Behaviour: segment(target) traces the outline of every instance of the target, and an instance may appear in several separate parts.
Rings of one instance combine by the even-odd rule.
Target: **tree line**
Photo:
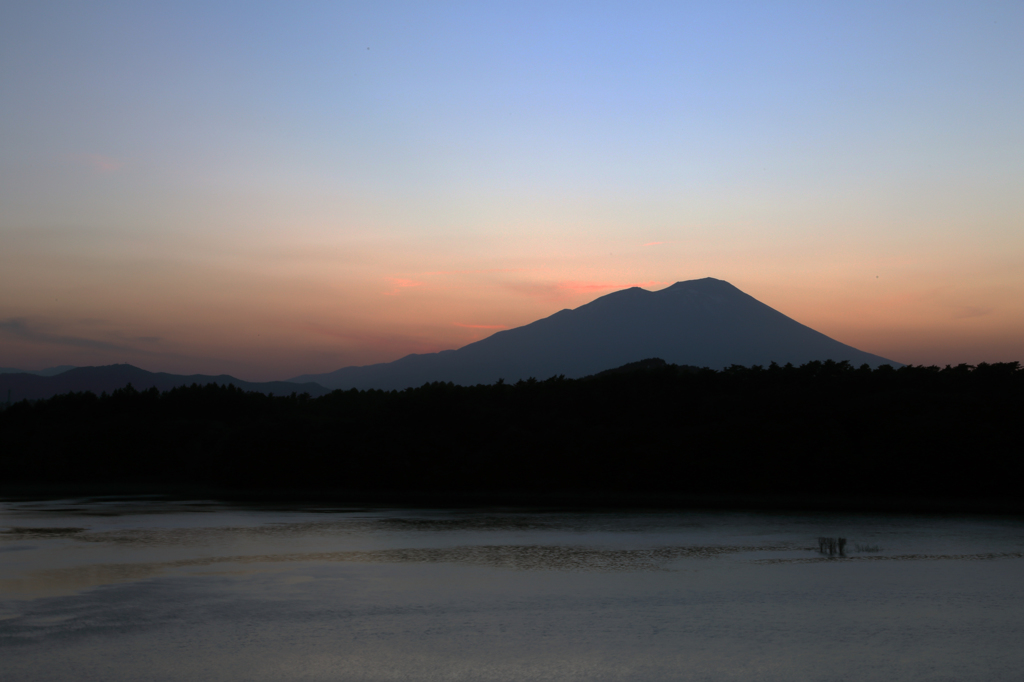
[[[213,384],[183,387],[164,392],[126,387],[109,394],[71,393],[40,401],[15,403],[0,413],[0,485],[111,486],[142,493],[168,486],[249,491],[307,490],[345,492],[502,493],[506,496],[557,493],[838,497],[877,499],[915,498],[1024,501],[1020,488],[1024,466],[1021,430],[1024,412],[1024,371],[1018,363],[925,367],[854,367],[844,362],[812,362],[802,366],[732,367],[717,372],[650,360],[582,379],[553,378],[473,386],[433,383],[402,391],[348,390],[313,398],[307,395],[271,396]]]

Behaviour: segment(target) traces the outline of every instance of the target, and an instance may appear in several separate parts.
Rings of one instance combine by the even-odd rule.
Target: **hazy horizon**
[[[51,376],[60,373],[69,369],[74,369],[78,368],[77,366],[67,365],[58,366],[41,368],[20,368],[0,367],[0,373],[11,373],[17,371],[23,371],[28,373],[37,374],[44,376]],[[621,362],[617,361],[602,364],[593,371],[601,371],[605,369],[612,369],[628,362],[649,359],[647,356],[651,356],[651,353],[640,352],[635,359],[631,354],[628,360],[622,358]],[[305,374],[283,377],[274,377],[270,379],[265,379],[262,381],[289,381],[293,380],[302,381],[317,381],[317,375],[323,373],[303,373]],[[701,363],[698,358],[690,358],[689,361],[695,363],[700,366],[703,366],[708,363]],[[190,373],[195,374],[211,375],[215,376],[221,374],[227,374],[223,372],[209,373],[196,372],[198,373]],[[487,334],[481,340],[488,338],[502,329],[493,331],[489,330]],[[823,360],[834,360],[838,361],[844,358],[834,357],[830,357],[826,358],[820,358]],[[735,364],[742,359],[737,357],[725,364]],[[556,373],[566,374],[568,370],[562,366]],[[774,360],[784,364],[786,359],[784,358],[775,357]],[[658,359],[663,359],[660,357],[667,354],[665,353],[655,353],[653,354],[659,356]],[[901,363],[894,360],[892,362],[898,367]],[[140,369],[152,371],[145,367],[137,367]],[[458,348],[453,348],[451,349],[441,349],[444,350],[457,350]],[[133,364],[131,363],[111,363],[114,364]],[[172,373],[173,374],[180,374],[184,377],[185,373]],[[245,377],[234,377],[241,379],[245,380]],[[540,372],[540,375],[544,375],[545,377],[544,372]],[[386,364],[390,361],[386,361],[382,364]],[[354,366],[346,366],[348,369]],[[489,383],[486,379],[483,383]],[[721,368],[716,366],[715,369],[719,369]],[[369,363],[372,364],[381,364],[379,363]],[[538,374],[535,372],[530,375]],[[855,367],[857,364],[855,361],[854,363]],[[339,370],[344,368],[335,368]],[[682,284],[685,282],[681,282],[678,284]],[[682,364],[686,364],[685,360]],[[464,346],[460,346],[459,348],[465,347]],[[402,358],[395,358],[396,360]],[[847,357],[846,360],[850,360]],[[744,364],[741,361],[740,364]],[[745,363],[748,365],[751,363]]]
[[[501,329],[517,327],[632,285],[656,291],[683,279],[724,279],[764,304],[844,344],[907,364],[948,364],[1024,360],[1024,125],[1024,5],[1001,3],[716,5],[545,3],[425,6],[412,3],[265,5],[229,2],[156,4],[7,4],[0,13],[0,364],[24,369],[127,363],[155,372],[226,374],[253,381],[287,378],[464,346]]]

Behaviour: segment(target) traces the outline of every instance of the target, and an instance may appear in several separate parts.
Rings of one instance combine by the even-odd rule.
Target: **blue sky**
[[[633,283],[655,288],[683,279],[714,275],[839,340],[907,363],[1014,360],[1024,338],[1024,126],[1024,6],[1019,3],[134,3],[9,3],[0,8],[0,315],[5,365],[98,364],[120,360],[168,371],[231,371],[255,378],[271,378],[397,358],[408,352],[458,347],[498,328],[521,324]]]

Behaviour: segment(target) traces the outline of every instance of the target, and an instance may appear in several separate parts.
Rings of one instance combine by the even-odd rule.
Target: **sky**
[[[839,341],[903,363],[932,365],[1024,360],[1024,3],[1016,2],[653,2],[90,2],[0,1],[0,366],[30,368],[127,362],[152,371],[221,374],[252,380],[280,379],[457,347],[632,285],[656,290],[682,280],[714,276]]]

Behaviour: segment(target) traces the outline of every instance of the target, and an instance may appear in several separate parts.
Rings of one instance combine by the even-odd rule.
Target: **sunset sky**
[[[1024,360],[1024,2],[597,3],[397,2],[37,2],[0,3],[0,366],[27,368],[127,362],[155,372],[230,374],[249,380],[279,379],[456,347],[633,285],[656,290],[677,281],[709,276],[726,280],[764,303],[844,343],[908,364]]]

